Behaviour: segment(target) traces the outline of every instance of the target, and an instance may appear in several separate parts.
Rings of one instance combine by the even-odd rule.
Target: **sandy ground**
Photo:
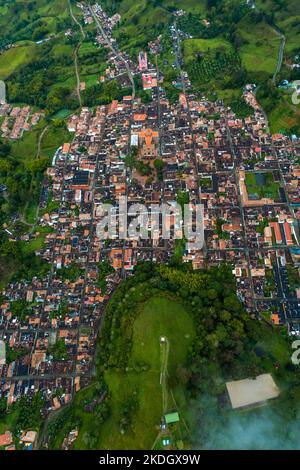
[[[267,400],[278,397],[280,392],[273,379],[271,374],[263,374],[258,376],[254,379],[247,379],[229,382],[225,383],[227,388],[231,402],[233,408],[238,408],[260,403]]]

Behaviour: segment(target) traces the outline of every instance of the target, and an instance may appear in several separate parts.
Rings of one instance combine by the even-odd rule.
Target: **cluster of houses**
[[[37,253],[51,264],[52,269],[44,279],[9,284],[3,292],[4,300],[0,307],[0,334],[9,351],[14,351],[11,362],[0,365],[2,392],[11,404],[23,394],[44,390],[48,410],[57,409],[71,399],[73,392],[89,381],[98,327],[106,302],[123,277],[132,273],[138,261],[167,262],[174,253],[175,239],[163,240],[159,224],[152,238],[139,240],[107,234],[103,239],[97,236],[97,227],[103,218],[102,202],[108,202],[116,206],[120,197],[127,197],[129,205],[140,202],[149,207],[153,204],[172,204],[184,193],[192,206],[201,203],[204,208],[204,229],[205,241],[203,249],[183,248],[182,261],[190,261],[195,269],[208,264],[213,266],[225,261],[232,263],[239,296],[249,311],[269,312],[271,321],[277,324],[288,323],[292,330],[299,322],[299,289],[289,290],[289,267],[297,270],[300,258],[298,228],[300,213],[297,204],[288,198],[289,178],[293,178],[293,186],[298,184],[297,173],[299,154],[299,143],[284,136],[266,134],[263,114],[258,110],[246,120],[239,119],[221,103],[212,103],[189,92],[171,105],[163,89],[157,87],[152,90],[152,102],[144,105],[140,99],[128,96],[92,110],[83,107],[79,115],[69,118],[68,127],[74,134],[73,141],[65,144],[58,150],[48,171],[47,193],[51,194],[50,211],[46,203],[39,224],[48,230],[43,248]],[[279,202],[255,200],[249,205],[243,201],[239,174],[255,170],[259,160],[259,172],[279,172],[281,187],[287,189],[286,199]],[[105,290],[101,282],[101,265],[108,261],[114,270],[105,276]],[[24,301],[24,315],[16,315],[14,304]],[[176,229],[176,217],[171,214],[168,222],[172,234]],[[163,162],[160,176],[155,165],[157,159]],[[127,156],[134,155],[135,162],[128,167]],[[54,352],[62,343],[64,354]],[[252,166],[252,170],[245,170],[245,164]]]
[[[2,137],[11,139],[15,140],[20,139],[23,135],[24,131],[28,131],[32,129],[36,125],[37,125],[43,114],[42,112],[32,112],[30,106],[20,107],[14,107],[7,103],[0,104],[1,133]]]
[[[112,80],[117,79],[121,87],[130,87],[130,82],[127,71],[128,71],[127,66],[134,75],[137,71],[136,64],[132,61],[127,53],[118,51],[114,52],[109,50],[106,58],[107,64],[104,75],[100,75],[100,84],[107,80]],[[97,36],[97,42],[102,45],[105,41],[101,36]]]
[[[102,8],[98,3],[93,4],[93,9],[100,21],[107,36],[111,37],[113,29],[121,20],[121,15],[117,13],[110,17]],[[83,20],[86,25],[93,23],[93,17],[90,12],[90,10],[83,2],[78,2],[77,7],[81,9],[83,14]]]
[[[14,437],[12,433],[7,429],[3,434],[0,434],[0,449],[5,450],[12,451],[17,449],[20,450],[34,450],[36,446],[37,440],[37,432],[33,430],[21,431],[19,434],[17,442],[17,448],[16,446]]]

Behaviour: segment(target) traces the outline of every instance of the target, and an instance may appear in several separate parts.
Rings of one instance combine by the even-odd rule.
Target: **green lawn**
[[[11,155],[19,160],[25,160],[34,159],[36,156],[38,140],[39,136],[46,124],[44,120],[41,120],[32,130],[24,132],[22,138],[15,141],[8,140],[11,146]]]
[[[8,141],[11,145],[11,155],[21,160],[27,160],[36,158],[38,140],[41,133],[47,124],[43,119],[39,124],[30,131],[24,133],[22,138],[14,142]],[[44,135],[41,142],[41,147],[40,158],[47,157],[52,157],[59,146],[66,142],[70,142],[72,139],[72,135],[65,127],[61,126],[56,127],[52,122],[48,126],[47,130]],[[59,115],[55,117],[61,120],[62,116]]]
[[[41,249],[42,248],[47,234],[52,232],[54,230],[50,227],[36,227],[35,232],[38,232],[39,234],[36,238],[31,240],[28,242],[24,242],[23,246],[23,250],[24,254],[30,254]]]

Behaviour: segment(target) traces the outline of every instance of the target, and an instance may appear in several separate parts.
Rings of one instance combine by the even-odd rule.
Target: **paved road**
[[[90,377],[92,374],[90,370],[88,373],[83,374],[73,371],[74,372],[66,373],[55,373],[35,375],[22,375],[9,377],[5,377],[5,381],[7,382],[9,381],[16,382],[20,380],[52,380],[56,378],[74,378],[78,376],[83,377]],[[2,380],[1,377],[0,380]]]
[[[282,64],[284,51],[285,47],[286,39],[284,34],[280,32],[277,28],[273,28],[273,31],[278,35],[279,35],[281,40],[279,50],[277,63],[275,71],[272,78],[272,81],[275,85],[277,75],[280,71]]]
[[[96,25],[98,28],[101,34],[108,46],[115,55],[121,60],[122,60],[126,68],[128,76],[132,86],[132,99],[134,99],[136,93],[134,79],[132,73],[128,64],[121,53],[114,47],[111,41],[106,34],[100,21],[93,9],[89,4],[88,6],[89,10],[95,21]]]
[[[107,35],[104,30],[101,22],[91,6],[88,5],[89,10],[95,21],[97,27],[109,48],[124,64],[126,68],[128,77],[131,83],[132,91],[132,95],[130,115],[130,124],[128,132],[129,133],[128,148],[128,156],[131,152],[131,131],[133,102],[135,97],[136,91],[135,87],[134,78],[131,71],[127,61],[120,52],[112,43],[110,39]],[[122,277],[126,277],[126,271],[124,267],[124,260],[126,245],[126,239],[124,239],[122,250]],[[127,180],[129,170],[127,170],[126,175],[126,185],[125,196],[127,196],[128,189]]]

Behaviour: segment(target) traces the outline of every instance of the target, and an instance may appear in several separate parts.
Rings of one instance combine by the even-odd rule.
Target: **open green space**
[[[275,0],[257,0],[256,4],[258,8],[271,18],[274,22],[286,36],[287,41],[285,49],[287,53],[291,53],[299,48],[300,40],[299,22],[300,14],[300,5],[298,0],[289,0],[284,2],[280,2]]]
[[[42,248],[45,241],[46,235],[52,232],[53,232],[53,228],[49,227],[36,226],[35,231],[36,237],[27,242],[24,242],[23,247],[23,253],[27,255],[28,254],[34,254],[35,251],[39,251]]]
[[[238,33],[241,43],[239,51],[243,64],[252,78],[261,79],[265,73],[266,78],[267,77],[273,74],[276,68],[280,43],[280,36],[274,32],[270,25],[263,21],[257,23],[249,24],[249,20],[247,18],[238,23],[237,35]]]
[[[246,185],[247,191],[249,198],[258,199],[266,198],[270,198],[274,200],[278,200],[279,196],[279,188],[281,187],[280,183],[275,181],[272,173],[270,172],[260,173],[256,173],[246,173],[245,181]]]
[[[284,132],[288,135],[292,133],[299,135],[300,131],[300,107],[292,104],[291,95],[283,95],[276,101],[268,113],[270,132],[274,134],[275,133]]]
[[[209,39],[186,39],[183,43],[183,50],[184,64],[192,83],[196,90],[203,90],[208,93],[225,89],[235,88],[239,85],[241,69],[241,63],[240,58],[230,42],[221,36]]]
[[[41,415],[40,410],[43,405],[43,399],[39,392],[37,393],[31,398],[23,396],[15,403],[10,406],[7,413],[5,410],[5,402],[4,398],[0,398],[0,434],[1,434],[8,430],[12,432],[15,446],[17,450],[21,449],[18,436],[20,436],[20,432],[24,430],[32,430],[39,431],[41,425],[43,420]]]
[[[41,184],[46,169],[50,164],[55,151],[65,142],[70,142],[72,138],[63,121],[56,119],[48,122],[44,118],[33,130],[24,133],[22,139],[15,141],[0,141],[0,183],[6,185],[8,190],[4,198],[1,194],[0,203],[0,222],[1,226],[6,222],[10,231],[17,237],[25,231],[34,232]],[[48,269],[48,264],[33,254],[41,249],[45,238],[45,230],[40,227],[40,235],[29,242],[9,242],[7,234],[3,232],[0,243],[1,256],[0,279],[0,286],[4,287],[16,275],[18,279],[23,275],[31,277],[39,273],[43,275]],[[11,222],[11,214],[18,214],[22,223],[17,225],[27,224],[21,230]],[[40,151],[38,156],[38,143],[40,141]],[[47,129],[40,140],[42,134],[47,125]]]
[[[183,51],[186,61],[188,62],[195,59],[195,55],[207,52],[211,50],[218,49],[223,49],[226,51],[232,51],[232,45],[222,37],[217,37],[210,39],[186,39],[183,43]]]
[[[290,265],[289,264],[286,266],[288,275],[288,280],[289,288],[293,291],[295,292],[295,290],[300,288],[300,278],[298,269],[296,266]]]

